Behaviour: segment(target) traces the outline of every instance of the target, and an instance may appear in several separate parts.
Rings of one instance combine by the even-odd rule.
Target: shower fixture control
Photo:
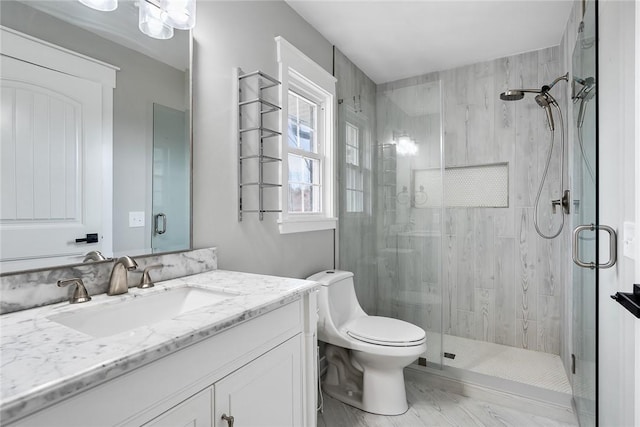
[[[571,213],[570,210],[570,190],[565,190],[561,199],[555,199],[551,201],[552,206],[552,210],[554,214],[556,213],[556,209],[558,206],[562,206],[563,212],[563,213],[568,215]]]

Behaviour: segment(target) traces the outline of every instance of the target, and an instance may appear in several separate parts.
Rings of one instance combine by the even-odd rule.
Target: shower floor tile
[[[409,376],[406,380],[407,397],[410,407],[405,414],[397,416],[383,416],[370,414],[349,406],[324,394],[324,412],[318,414],[318,427],[386,427],[390,426],[405,427],[434,426],[515,426],[521,427],[530,426],[546,426],[550,427],[571,426],[577,426],[577,423],[568,423],[487,402],[476,398],[465,397],[454,393],[428,387]]]
[[[568,394],[572,392],[562,361],[558,355],[507,346],[449,335],[444,335],[444,347],[442,351],[455,354],[455,359],[443,358],[444,364],[451,367],[526,384],[549,390]],[[430,342],[438,342],[440,338],[439,334],[427,332],[427,359],[432,362],[439,359],[438,351],[441,345],[429,345]]]

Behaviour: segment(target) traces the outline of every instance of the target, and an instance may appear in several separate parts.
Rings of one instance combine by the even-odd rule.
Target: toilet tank
[[[355,317],[366,315],[363,311],[357,299],[354,286],[353,277],[353,273],[345,271],[335,270],[327,270],[315,274],[307,279],[318,282],[322,285],[319,297],[321,299],[326,298],[327,305],[320,304],[321,311],[328,306],[329,315],[333,324],[339,330],[342,324]],[[320,318],[324,317],[327,313],[320,312]]]

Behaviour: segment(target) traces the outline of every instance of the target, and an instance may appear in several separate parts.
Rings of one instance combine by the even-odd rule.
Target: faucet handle
[[[155,264],[157,265],[152,265],[145,268],[142,275],[138,288],[150,288],[154,286],[154,282],[150,279],[149,271],[153,269],[159,269],[163,267],[163,264]]]
[[[81,278],[70,278],[72,279],[58,280],[57,283],[57,287],[63,287],[72,284],[76,285],[72,295],[69,300],[71,304],[87,302],[91,300],[91,298],[88,294],[83,282]]]

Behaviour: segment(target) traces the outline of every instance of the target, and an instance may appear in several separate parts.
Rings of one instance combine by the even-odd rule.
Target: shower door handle
[[[160,213],[155,216],[154,232],[159,235],[166,233],[167,227],[167,219],[166,214],[162,213]],[[159,227],[162,222],[162,228]]]
[[[581,225],[576,227],[573,232],[573,247],[572,254],[574,263],[579,266],[585,268],[595,269],[596,267],[601,268],[609,268],[616,264],[617,258],[617,235],[614,228],[604,225],[587,224],[589,225]],[[579,236],[581,232],[587,230],[593,231],[596,230],[603,230],[608,232],[610,237],[609,242],[610,249],[609,252],[609,259],[607,263],[603,264],[597,264],[594,262],[585,262],[580,259],[579,250]]]

